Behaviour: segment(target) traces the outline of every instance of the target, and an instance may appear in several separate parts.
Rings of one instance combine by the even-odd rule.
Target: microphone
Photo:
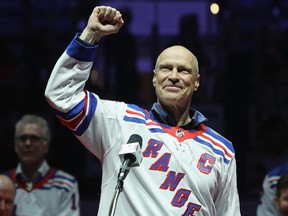
[[[120,149],[119,154],[120,157],[123,162],[119,172],[118,179],[118,180],[123,181],[129,172],[131,167],[139,166],[142,161],[141,146],[142,148],[142,138],[140,135],[136,134],[132,134],[129,139],[127,143],[128,144],[123,144]]]

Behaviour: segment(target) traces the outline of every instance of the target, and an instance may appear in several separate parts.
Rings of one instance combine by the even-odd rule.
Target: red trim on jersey
[[[15,168],[11,170],[10,171],[10,175],[13,180],[19,187],[28,192],[34,191],[33,190],[41,187],[46,183],[47,183],[50,178],[54,175],[57,170],[54,168],[50,168],[50,169],[44,178],[40,179],[42,180],[36,183],[33,183],[33,188],[31,190],[27,190],[26,185],[27,184],[20,181],[16,178],[16,170]]]
[[[204,138],[209,140],[212,144],[220,148],[224,151],[225,155],[226,155],[231,158],[232,158],[232,155],[227,151],[225,147],[219,143],[213,140],[209,137],[205,135],[202,135],[203,138],[204,136]]]
[[[139,116],[143,118],[145,118],[145,114],[144,116],[142,112],[138,112],[133,109],[129,109],[129,106],[126,110],[126,114],[127,113]]]
[[[77,115],[79,116],[76,116],[72,119],[67,119],[69,120],[64,119],[58,115],[57,116],[61,123],[66,126],[72,130],[74,130],[78,127],[79,123],[83,120],[86,114],[87,109],[88,105],[88,95],[86,90],[85,92],[85,96],[83,100],[84,101],[84,105],[83,110]]]
[[[206,131],[206,126],[204,124],[200,124],[199,130],[193,131],[182,129],[181,127],[175,126],[177,127],[166,128],[162,127],[163,129],[164,130],[172,136],[178,139],[179,142],[182,142],[187,139],[191,139],[198,136],[202,134]],[[177,130],[182,130],[184,132],[182,137],[177,136]]]

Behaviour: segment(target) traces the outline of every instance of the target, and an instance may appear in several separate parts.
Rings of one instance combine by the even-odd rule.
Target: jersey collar
[[[154,103],[151,109],[152,112],[156,119],[162,123],[167,124],[171,126],[176,126],[176,124],[173,120],[172,116],[167,113],[158,103]],[[180,127],[184,129],[193,129],[197,128],[200,124],[205,122],[209,120],[203,115],[203,114],[196,110],[191,107],[190,108],[189,115],[191,119],[191,121],[185,125]]]

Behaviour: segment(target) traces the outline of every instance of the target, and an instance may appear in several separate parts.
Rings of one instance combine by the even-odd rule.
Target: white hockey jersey
[[[233,146],[230,142],[210,128],[204,125],[205,117],[196,110],[193,115],[194,126],[187,127],[175,127],[161,121],[157,117],[159,110],[155,109],[147,110],[133,104],[127,104],[123,102],[105,100],[101,99],[94,93],[85,90],[85,83],[89,76],[97,46],[83,44],[76,35],[74,39],[56,63],[46,88],[45,93],[48,102],[55,110],[60,121],[71,130],[87,149],[102,161],[102,179],[101,196],[98,215],[103,216],[108,214],[117,182],[118,173],[122,162],[118,154],[121,145],[125,144],[132,134],[138,134],[143,138],[142,151],[143,159],[140,166],[131,168],[129,173],[125,180],[123,191],[119,197],[115,212],[115,216],[174,216],[178,215],[187,216],[240,216],[240,211],[236,177],[236,164]]]
[[[20,180],[22,170],[19,163],[16,169],[12,169],[6,174],[11,177],[15,183],[16,187],[15,208],[15,215],[18,216],[78,216],[80,215],[78,183],[76,179],[71,175],[61,170],[59,170],[49,166],[45,160],[38,171],[39,177],[37,181],[31,182],[24,182]]]

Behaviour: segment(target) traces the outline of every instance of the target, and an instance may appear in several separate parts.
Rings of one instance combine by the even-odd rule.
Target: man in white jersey
[[[287,162],[274,167],[268,171],[264,178],[262,185],[262,189],[260,198],[260,202],[258,206],[257,207],[257,216],[276,216],[280,215],[274,201],[276,193],[276,189],[277,183],[281,176],[286,175],[288,174],[288,162]]]
[[[134,104],[128,104],[121,101],[113,101],[100,99],[98,95],[84,89],[86,81],[89,77],[96,51],[101,45],[100,40],[103,36],[117,33],[124,23],[121,13],[114,8],[107,6],[96,6],[93,11],[84,30],[77,34],[55,65],[46,87],[45,94],[48,102],[55,110],[60,121],[71,130],[84,146],[102,162],[102,179],[101,194],[98,216],[108,215],[111,209],[115,187],[118,181],[119,168],[123,162],[119,154],[120,147],[126,143],[132,134],[140,135],[143,141],[141,152],[143,159],[139,166],[132,167],[125,180],[123,191],[119,196],[117,204],[114,210],[115,215],[128,216],[176,215],[189,216],[240,216],[240,211],[236,177],[236,164],[234,151],[232,143],[204,124],[206,119],[202,114],[191,107],[193,93],[198,89],[200,78],[196,57],[187,49],[181,46],[172,46],[162,52],[157,59],[152,82],[157,96],[157,101],[149,111]],[[122,50],[124,55],[130,50]]]
[[[32,115],[25,115],[15,124],[15,151],[19,159],[17,167],[7,171],[6,175],[10,176],[16,186],[15,211],[17,216],[80,216],[79,201],[78,183],[75,177],[61,170],[49,166],[45,158],[49,150],[49,144],[51,137],[50,129],[46,120],[40,116]]]

